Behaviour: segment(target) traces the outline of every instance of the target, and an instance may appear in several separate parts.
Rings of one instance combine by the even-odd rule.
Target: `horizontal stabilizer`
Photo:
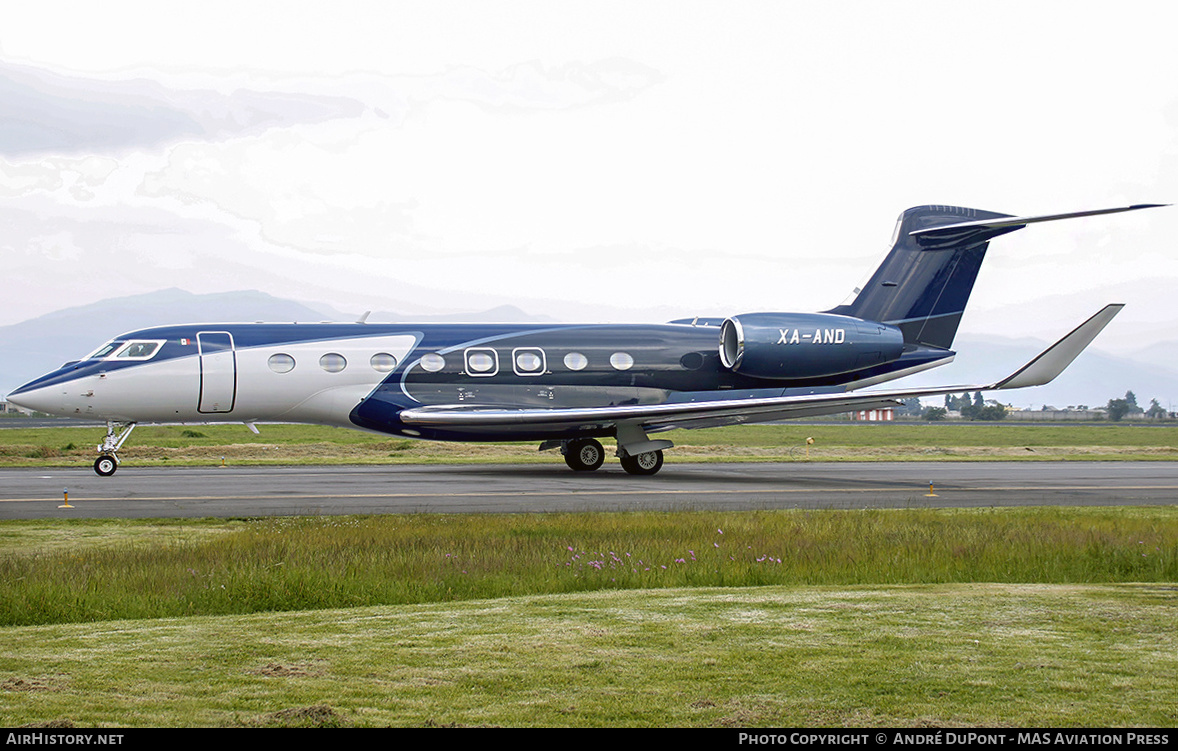
[[[910,236],[932,238],[953,235],[964,229],[990,229],[1019,228],[1028,224],[1065,219],[1126,212],[1143,209],[1166,206],[1170,204],[1137,204],[1132,206],[1104,209],[1037,216],[1017,217],[1009,216],[943,225],[913,230],[909,234]]]

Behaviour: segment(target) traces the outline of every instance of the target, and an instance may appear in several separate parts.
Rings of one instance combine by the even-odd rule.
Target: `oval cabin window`
[[[293,357],[289,355],[280,353],[270,356],[268,360],[268,365],[273,372],[282,374],[290,372],[295,366],[295,361]]]
[[[584,355],[578,352],[570,352],[564,356],[564,364],[569,370],[578,371],[582,370],[588,366],[588,360]]]
[[[423,356],[420,361],[422,369],[428,372],[433,373],[441,371],[445,366],[445,361],[443,357],[435,353],[430,353]]]
[[[330,373],[337,373],[343,371],[347,365],[346,359],[342,355],[335,353],[329,353],[322,356],[319,362],[323,370]]]
[[[392,355],[387,353],[379,353],[372,356],[370,360],[370,364],[373,369],[378,372],[385,373],[393,371],[396,367],[397,363],[397,359]]]
[[[618,370],[629,370],[634,364],[634,360],[632,356],[627,353],[621,352],[617,352],[610,356],[610,363],[612,367]]]

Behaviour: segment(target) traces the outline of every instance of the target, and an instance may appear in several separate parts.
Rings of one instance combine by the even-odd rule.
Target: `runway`
[[[88,469],[0,469],[0,519],[226,517],[400,513],[499,513],[654,510],[714,510],[904,508],[1013,506],[1174,505],[1178,500],[1178,462],[892,462],[886,463],[748,463],[668,464],[657,477],[632,477],[612,463],[593,473],[573,473],[562,465],[433,465],[170,468],[122,467],[114,477],[100,478]],[[60,508],[67,492],[71,508]]]

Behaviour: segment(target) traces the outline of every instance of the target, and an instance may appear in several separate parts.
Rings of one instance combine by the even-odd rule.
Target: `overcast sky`
[[[954,204],[1021,215],[1178,200],[1178,58],[1173,12],[1166,3],[722,2],[284,2],[9,3],[0,12],[0,254],[6,283],[0,325],[103,298],[177,287],[196,293],[251,289],[353,311],[470,312],[506,302],[558,319],[619,319],[826,308],[841,302],[881,258],[899,212],[918,203]],[[1107,301],[1130,303],[1103,343],[1113,349],[1178,337],[1178,207],[1033,226],[993,243],[962,330],[1053,339]]]

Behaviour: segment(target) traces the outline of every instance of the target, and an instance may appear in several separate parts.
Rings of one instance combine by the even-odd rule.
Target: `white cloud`
[[[0,72],[21,95],[0,119],[0,213],[10,228],[0,246],[27,282],[1,314],[7,323],[61,306],[46,290],[68,290],[70,303],[179,285],[196,293],[248,287],[350,307],[464,309],[511,301],[557,317],[630,307],[643,316],[830,307],[877,262],[896,215],[911,204],[946,203],[1023,214],[1176,199],[1177,193],[1178,57],[1165,25],[1139,22],[1159,6],[1075,3],[1065,15],[1050,6],[992,2],[984,8],[926,3],[746,3],[722,8],[709,3],[348,3],[338,6],[211,2],[196,8],[135,4],[78,7],[66,26],[32,3],[6,14]],[[974,307],[987,313],[1040,300],[1045,290],[1099,293],[1110,284],[1172,284],[1178,277],[1171,245],[1178,209],[1035,226],[995,242],[975,292]],[[67,269],[49,262],[53,252],[74,254]],[[1148,317],[1175,321],[1150,298]],[[988,330],[989,314],[966,322]]]
[[[317,122],[333,118],[359,116],[364,106],[353,100],[293,93],[238,90],[228,95],[208,90],[175,90],[145,79],[109,80],[66,76],[27,66],[4,64],[0,66],[0,92],[5,106],[0,118],[0,155],[19,158],[28,155],[92,153],[107,153],[130,149],[143,149],[187,138],[215,138],[304,122]]]

